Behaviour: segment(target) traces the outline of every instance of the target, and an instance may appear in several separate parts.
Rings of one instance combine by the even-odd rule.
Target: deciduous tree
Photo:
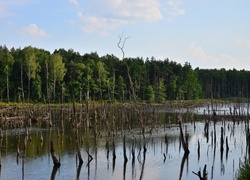
[[[66,69],[64,63],[62,61],[62,57],[59,53],[55,53],[51,55],[49,63],[49,71],[53,80],[53,98],[55,101],[56,95],[56,84],[58,80],[58,82],[62,81],[66,73]]]

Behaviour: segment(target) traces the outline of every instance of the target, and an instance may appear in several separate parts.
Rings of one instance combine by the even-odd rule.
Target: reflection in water
[[[22,179],[24,180],[24,163],[25,155],[23,155],[22,158]],[[25,153],[24,152],[24,154],[25,154]]]
[[[207,180],[207,169],[206,171],[207,165],[205,164],[203,169],[203,173],[202,175],[200,169],[197,173],[193,171],[192,172],[192,173],[199,177],[200,180]]]
[[[54,165],[53,168],[53,169],[51,173],[51,180],[54,180],[58,169],[59,169],[59,166]]]
[[[115,147],[115,143],[113,140],[113,152],[112,165],[112,171],[114,174],[115,169],[116,157]]]
[[[102,120],[98,120],[98,130],[95,126],[87,131],[80,126],[77,128],[71,128],[70,121],[66,119],[63,121],[64,125],[58,120],[55,112],[52,117],[53,126],[49,127],[43,124],[34,124],[29,128],[18,128],[14,130],[6,130],[0,144],[0,159],[3,164],[0,175],[12,179],[30,179],[34,173],[42,175],[47,179],[55,179],[55,175],[63,179],[153,179],[175,179],[177,174],[181,180],[196,179],[192,171],[196,172],[205,162],[208,171],[209,179],[231,179],[237,166],[239,161],[249,155],[249,148],[246,144],[245,126],[243,122],[234,123],[225,117],[225,122],[229,125],[224,127],[222,137],[227,143],[224,145],[226,152],[220,150],[224,143],[220,144],[220,134],[221,124],[219,120],[217,124],[210,121],[207,122],[209,127],[204,132],[204,122],[188,123],[183,123],[185,130],[189,135],[187,142],[191,153],[187,156],[181,154],[183,153],[180,137],[180,130],[178,126],[170,123],[163,126],[159,125],[167,120],[172,118],[176,121],[177,114],[173,116],[165,113],[163,113],[157,116],[157,121],[152,121],[152,115],[145,116],[145,134],[143,135],[141,130],[136,124],[132,124],[130,130],[123,130],[126,137],[126,142],[125,147],[128,151],[128,160],[124,161],[123,153],[124,153],[122,137],[121,132],[119,128],[123,123],[119,115],[115,114],[107,114]],[[58,168],[53,167],[53,164],[50,154],[50,140],[53,140],[55,151],[59,153],[61,161],[60,173],[56,175]],[[110,135],[114,132],[107,133],[106,123],[112,124],[113,122],[107,120],[109,116],[115,117],[117,126],[114,131],[116,135]],[[78,141],[80,151],[83,159],[87,159],[83,167],[81,163],[75,165],[76,147]],[[133,115],[129,115],[128,122],[137,122]],[[17,152],[18,146],[20,149],[20,156],[18,157]],[[20,134],[20,144],[19,146],[17,135]],[[186,164],[187,171],[183,170]],[[219,137],[216,141],[216,133]],[[11,170],[6,168],[11,166]],[[62,117],[71,117],[66,115]],[[63,130],[59,128],[63,126]],[[148,126],[146,122],[150,123]]]
[[[123,179],[125,180],[126,178],[126,173],[127,161],[124,160],[123,169]]]
[[[3,139],[2,128],[0,128],[0,178],[1,176],[2,162],[2,149]]]
[[[77,178],[76,179],[78,180],[79,179],[82,166],[82,162],[81,164],[80,162],[77,168]]]
[[[186,159],[188,162],[188,155],[190,154],[184,153],[181,163],[180,171],[179,176],[179,180],[183,179],[182,178],[183,170]],[[188,164],[187,162],[187,166],[188,168]]]
[[[142,163],[141,170],[140,178],[138,179],[142,180],[143,178],[144,171],[146,158],[146,153],[145,148],[143,154],[143,159]]]

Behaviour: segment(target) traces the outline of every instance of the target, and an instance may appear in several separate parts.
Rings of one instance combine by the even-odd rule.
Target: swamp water
[[[180,129],[177,123],[177,114],[168,112],[159,110],[153,112],[157,118],[157,122],[153,124],[153,120],[152,112],[148,111],[147,116],[148,120],[145,126],[145,139],[143,138],[141,129],[137,125],[132,123],[130,128],[117,129],[116,133],[111,132],[109,135],[104,120],[98,120],[98,134],[95,139],[94,127],[87,130],[84,127],[72,128],[66,111],[64,115],[63,125],[59,120],[63,114],[54,115],[52,127],[41,124],[32,124],[32,127],[26,128],[5,128],[0,142],[1,150],[1,164],[0,179],[6,180],[21,179],[87,179],[106,180],[131,179],[160,180],[167,179],[171,180],[180,179],[200,179],[192,172],[202,171],[205,165],[207,166],[208,179],[235,179],[239,166],[248,156],[248,149],[246,145],[245,117],[241,121],[233,122],[231,117],[225,117],[223,122],[219,120],[214,124],[213,120],[209,122],[208,137],[204,133],[204,121],[197,122],[185,120],[182,124],[184,134],[188,132],[188,145],[190,152],[188,156],[184,156],[184,151],[180,139]],[[50,140],[53,140],[56,156],[60,159],[61,165],[59,168],[54,168],[53,162],[50,153]],[[79,142],[80,151],[83,159],[83,164],[79,166],[79,161],[76,154],[76,141]],[[221,151],[221,127],[223,127],[223,133],[224,143],[228,138],[228,143],[229,151],[226,150],[226,143],[223,144],[223,151]],[[129,161],[124,162],[124,154],[122,132],[125,136],[126,155]],[[18,140],[17,136],[20,136],[20,156],[17,158],[17,148]],[[128,115],[126,111],[125,115],[129,117],[128,121],[133,120],[133,115]],[[135,147],[135,159],[133,159],[132,147]],[[119,121],[115,123],[120,127],[125,125]],[[200,155],[198,155],[198,140],[200,145]],[[145,142],[146,148],[146,152],[144,153],[143,145]],[[94,158],[90,160],[87,151]],[[118,115],[113,115],[117,118],[123,118]],[[24,148],[25,140],[28,147]],[[169,121],[172,116],[174,120]],[[216,142],[214,136],[216,131]]]

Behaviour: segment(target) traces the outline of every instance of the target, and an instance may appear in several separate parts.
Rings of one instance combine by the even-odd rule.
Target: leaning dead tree
[[[132,92],[132,96],[135,103],[136,101],[136,94],[134,88],[133,82],[130,74],[130,69],[128,65],[126,60],[125,59],[125,54],[124,50],[125,44],[127,40],[128,39],[131,37],[125,37],[124,38],[123,33],[122,34],[118,36],[119,40],[117,44],[118,48],[122,51],[122,61],[126,63],[125,64],[127,69],[127,74],[129,79],[131,92]]]
[[[51,139],[51,155],[54,165],[54,166],[59,167],[60,167],[61,163],[60,164],[60,160],[58,160],[55,154],[54,147],[53,146],[53,142]]]
[[[184,136],[182,128],[182,122],[181,117],[178,118],[180,118],[179,122],[180,134],[181,142],[186,156],[187,155],[190,153],[188,146],[188,135],[187,133],[184,139]]]

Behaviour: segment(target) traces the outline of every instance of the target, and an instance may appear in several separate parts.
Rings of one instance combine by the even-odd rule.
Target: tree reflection
[[[184,153],[181,163],[180,171],[179,178],[180,180],[182,177],[184,165],[186,160],[188,160],[188,154],[186,153]],[[187,164],[187,166],[188,166],[188,165]]]
[[[146,152],[144,149],[143,155],[143,159],[141,172],[140,177],[139,179],[142,180],[143,178],[144,169],[145,165],[146,157]]]
[[[52,171],[51,176],[51,180],[54,180],[58,169],[59,169],[59,166],[54,165]]]

